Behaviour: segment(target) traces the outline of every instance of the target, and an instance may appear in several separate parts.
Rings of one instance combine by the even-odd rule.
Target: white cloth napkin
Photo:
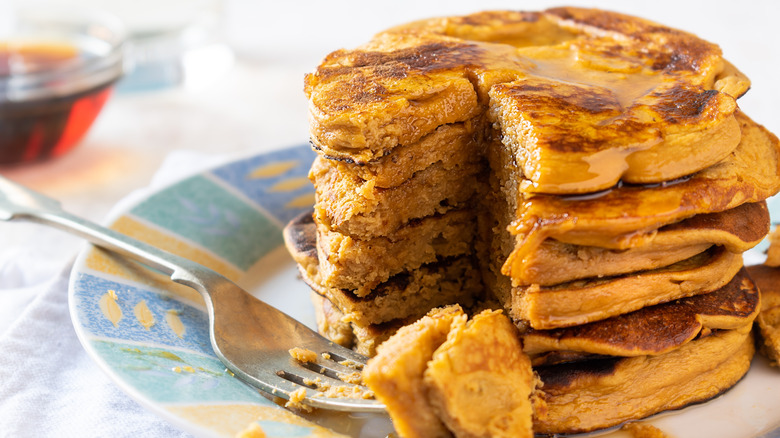
[[[122,392],[98,367],[88,356],[78,340],[70,318],[68,304],[68,280],[72,263],[52,269],[51,261],[31,263],[21,254],[1,253],[0,272],[1,320],[10,322],[0,328],[0,437],[182,437],[189,436],[141,406]],[[122,212],[124,207],[154,190],[184,176],[225,161],[228,157],[216,157],[188,151],[177,151],[168,156],[148,188],[133,193],[118,204],[114,212]]]

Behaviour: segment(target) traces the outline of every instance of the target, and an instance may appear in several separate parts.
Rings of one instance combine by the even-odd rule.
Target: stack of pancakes
[[[596,10],[560,8],[539,12],[489,12],[417,22],[387,30],[357,49],[332,52],[306,80],[312,144],[319,154],[310,173],[317,195],[314,214],[290,223],[285,238],[306,282],[312,287],[322,333],[369,356],[390,334],[436,307],[456,303],[471,309],[502,308],[517,325],[524,347],[543,383],[534,429],[542,434],[589,431],[711,398],[732,386],[747,372],[754,349],[750,328],[759,308],[758,291],[743,269],[741,253],[758,243],[770,229],[765,199],[780,190],[780,145],[777,138],[740,111],[735,100],[749,89],[749,81],[722,57],[719,48],[690,34],[630,16]]]

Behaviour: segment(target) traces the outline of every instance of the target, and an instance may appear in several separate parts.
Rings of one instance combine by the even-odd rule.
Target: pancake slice
[[[623,186],[587,200],[560,196],[536,195],[526,198],[519,207],[517,219],[509,227],[510,233],[518,235],[519,241],[503,268],[505,274],[513,277],[518,275],[527,256],[547,238],[580,245],[619,249],[641,246],[651,238],[658,228],[699,214],[724,211],[746,203],[762,201],[780,190],[780,142],[775,135],[738,112],[737,117],[742,126],[742,140],[736,150],[725,160],[675,184],[652,187]]]
[[[763,265],[756,265],[747,267],[749,273],[760,290],[761,298],[761,310],[756,321],[759,350],[761,354],[768,358],[773,366],[780,367],[780,268]]]
[[[482,133],[476,131],[478,123],[470,120],[465,122],[442,125],[416,142],[398,146],[385,155],[369,161],[357,161],[353,158],[338,158],[320,154],[324,158],[329,160],[333,166],[338,167],[341,173],[354,175],[366,181],[372,181],[375,187],[384,188],[396,187],[411,178],[414,174],[439,162],[444,169],[451,170],[465,163],[481,161],[480,140]],[[313,138],[311,142],[315,150],[322,149]]]
[[[379,39],[352,51],[343,50],[330,53],[313,73],[306,75],[304,90],[309,101],[310,133],[325,155],[335,158],[366,162],[382,157],[398,146],[416,142],[442,125],[468,121],[477,116],[481,110],[477,102],[477,94],[465,71],[444,66],[428,68],[425,60],[453,53],[460,46],[454,41],[444,41],[437,37],[421,36],[410,39],[390,38]]]
[[[504,145],[513,153],[525,179],[520,191],[532,193],[564,194],[589,193],[612,187],[620,181],[631,183],[655,183],[672,180],[699,171],[724,159],[735,149],[740,140],[740,125],[733,116],[737,104],[729,94],[682,85],[676,82],[664,83],[662,79],[655,83],[654,76],[635,74],[635,88],[650,91],[625,104],[616,88],[619,81],[599,83],[598,78],[585,76],[579,84],[546,78],[532,77],[496,85],[491,90],[491,119],[499,124]],[[618,69],[613,68],[610,72],[614,76]]]
[[[364,326],[381,323],[396,319],[419,318],[425,315],[430,309],[456,303],[467,306],[482,294],[482,284],[476,261],[470,255],[453,257],[423,265],[416,269],[396,274],[374,288],[369,295],[360,298],[352,290],[327,287],[320,283],[319,264],[316,248],[316,226],[310,213],[305,213],[290,222],[284,229],[284,238],[287,247],[297,264],[302,278],[313,291],[325,297],[338,308],[343,319]]]
[[[485,311],[476,315],[465,324],[453,324],[445,342],[437,348],[424,373],[424,383],[428,390],[428,397],[438,415],[456,437],[533,438],[531,399],[537,382],[528,357],[523,354],[521,343],[517,336],[517,329],[501,311]]]
[[[384,403],[398,433],[405,438],[425,438],[450,437],[451,435],[429,401],[424,381],[424,373],[435,350],[445,342],[453,325],[464,324],[467,317],[457,305],[441,309],[436,309],[415,323],[401,328],[395,337],[391,338],[380,347],[377,355],[372,358],[362,372],[364,382],[375,394],[376,398]]]
[[[377,355],[370,360],[363,372],[364,381],[385,404],[399,434],[407,438],[449,436],[450,432],[458,437],[532,437],[532,397],[537,382],[528,357],[523,354],[516,328],[501,311],[484,311],[467,321],[467,316],[457,305],[435,309],[421,319],[404,327],[379,347]]]
[[[352,290],[359,297],[370,295],[374,287],[386,281],[393,275],[416,268],[424,264],[434,262],[442,258],[466,255],[471,253],[474,239],[474,212],[469,210],[454,210],[441,215],[431,216],[413,221],[389,235],[364,240],[333,231],[323,224],[317,224],[317,246],[319,266],[319,283],[328,287]]]
[[[713,398],[735,385],[749,369],[755,350],[751,331],[726,330],[715,332],[662,355],[598,360],[536,368],[542,381],[541,396],[547,415],[535,418],[534,431],[539,434],[578,433],[615,426],[625,421],[643,418],[665,410],[677,409]]]
[[[713,291],[727,284],[741,268],[743,263],[741,254],[733,254],[720,247],[713,247],[703,253],[666,267],[614,277],[588,279],[544,287],[536,285],[512,288],[508,296],[497,295],[514,319],[528,324],[534,329],[550,329],[577,325],[600,320],[634,311],[644,307],[681,298]]]
[[[535,360],[534,365],[544,363],[544,354],[559,351],[611,356],[636,356],[664,354],[714,330],[738,330],[749,331],[760,309],[759,291],[743,268],[729,283],[715,291],[666,303],[643,308],[634,312],[587,324],[552,330],[530,330],[522,335],[524,351]]]
[[[700,214],[677,223],[660,228],[650,240],[643,245],[623,250],[569,244],[548,238],[531,254],[527,257],[517,277],[513,278],[516,284],[523,285],[537,284],[547,286],[590,277],[613,276],[667,266],[702,252],[712,245],[719,245],[733,253],[742,253],[758,244],[769,230],[770,218],[764,201],[756,203],[747,203],[720,213]]]
[[[315,214],[318,222],[326,225],[332,230],[358,238],[365,239],[391,234],[412,220],[466,207],[478,188],[478,177],[483,168],[482,162],[467,163],[447,170],[442,163],[436,163],[418,172],[402,184],[391,188],[377,188],[372,180],[367,181],[345,172],[338,166],[333,166],[329,160],[318,157],[313,163],[310,174],[316,190]]]
[[[376,355],[378,346],[382,344],[402,327],[413,323],[417,319],[399,319],[383,323],[363,326],[347,321],[343,314],[326,298],[312,291],[310,297],[315,310],[316,323],[319,333],[342,346],[352,349],[358,353],[371,358]]]

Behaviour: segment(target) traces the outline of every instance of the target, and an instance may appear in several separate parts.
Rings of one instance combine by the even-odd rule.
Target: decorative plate
[[[319,412],[302,416],[286,410],[231,375],[211,351],[204,308],[199,294],[135,263],[90,246],[79,257],[72,272],[69,296],[73,321],[84,348],[121,389],[149,409],[196,436],[213,437],[233,436],[255,424],[269,437],[290,438],[348,436],[364,438],[386,436],[393,430],[386,417]],[[284,224],[313,204],[314,194],[306,175],[314,156],[307,144],[240,160],[185,179],[148,196],[119,216],[110,227],[213,268],[269,303],[313,327],[314,315],[308,299],[308,288],[297,277],[296,266],[285,250],[281,234]],[[747,376],[726,395],[704,404],[654,417],[649,421],[672,436],[753,437],[780,426],[780,372],[769,369],[764,359],[757,358]],[[747,260],[760,258],[761,246]],[[613,430],[608,436],[629,436]],[[779,205],[772,205],[772,213],[780,213]]]

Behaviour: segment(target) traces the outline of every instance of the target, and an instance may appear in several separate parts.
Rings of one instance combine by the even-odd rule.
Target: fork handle
[[[209,287],[227,280],[221,275],[195,262],[163,250],[146,243],[63,210],[58,202],[26,187],[22,186],[0,177],[0,219],[11,221],[27,221],[50,226],[83,238],[98,246],[129,257],[147,266],[170,276],[171,280],[194,288],[206,298],[207,306],[210,302]]]

